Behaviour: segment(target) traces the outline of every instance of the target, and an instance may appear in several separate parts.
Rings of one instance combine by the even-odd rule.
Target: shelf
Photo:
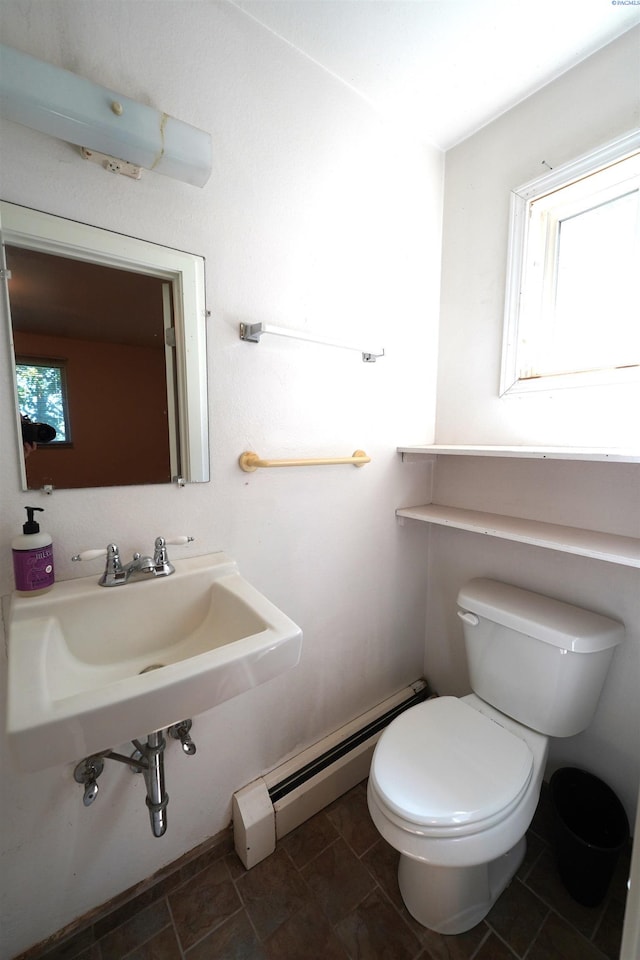
[[[640,451],[623,448],[543,447],[484,445],[456,445],[430,444],[429,445],[401,446],[397,448],[399,453],[419,456],[430,455],[475,456],[532,459],[545,459],[633,463],[640,463]]]
[[[544,522],[433,504],[399,509],[395,512],[397,516],[487,535],[493,537],[532,545],[627,566],[640,567],[640,539]]]

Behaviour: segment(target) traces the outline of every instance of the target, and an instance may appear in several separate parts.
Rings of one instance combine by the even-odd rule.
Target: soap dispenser
[[[27,521],[23,526],[23,535],[16,537],[11,541],[16,591],[21,594],[32,596],[45,592],[55,583],[52,539],[50,535],[40,531],[39,525],[34,519],[34,512],[43,512],[43,508],[26,507]]]

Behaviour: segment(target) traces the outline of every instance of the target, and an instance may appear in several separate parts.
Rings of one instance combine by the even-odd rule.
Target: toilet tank
[[[460,589],[457,600],[462,619],[472,688],[480,698],[521,723],[548,736],[565,737],[575,735],[587,727],[593,718],[615,648],[624,639],[624,624],[599,614],[513,586],[493,580],[481,578],[472,580]]]

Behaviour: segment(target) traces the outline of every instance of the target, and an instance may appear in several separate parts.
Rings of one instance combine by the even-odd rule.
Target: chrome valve
[[[101,756],[90,756],[79,763],[74,770],[74,779],[79,783],[85,785],[83,800],[83,804],[87,806],[91,805],[96,799],[99,789],[96,781],[103,771],[104,767],[104,761]]]
[[[180,740],[183,750],[186,755],[193,756],[196,752],[196,746],[191,737],[189,732],[192,726],[192,719],[187,719],[169,727],[168,732],[171,737],[175,739]]]

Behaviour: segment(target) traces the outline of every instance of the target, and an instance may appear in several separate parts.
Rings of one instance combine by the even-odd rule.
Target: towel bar
[[[362,450],[356,450],[351,457],[337,458],[319,458],[269,460],[260,458],[256,452],[246,451],[239,456],[239,465],[244,472],[253,472],[259,468],[305,466],[331,465],[350,464],[356,467],[362,467],[372,459]]]
[[[363,362],[374,363],[377,358],[385,355],[384,347],[368,351],[364,350],[354,344],[334,340],[304,331],[297,331],[272,325],[268,325],[261,322],[251,324],[247,323],[240,323],[239,328],[240,339],[248,342],[259,343],[262,335],[267,334],[297,339],[314,343],[356,351],[361,353]]]

